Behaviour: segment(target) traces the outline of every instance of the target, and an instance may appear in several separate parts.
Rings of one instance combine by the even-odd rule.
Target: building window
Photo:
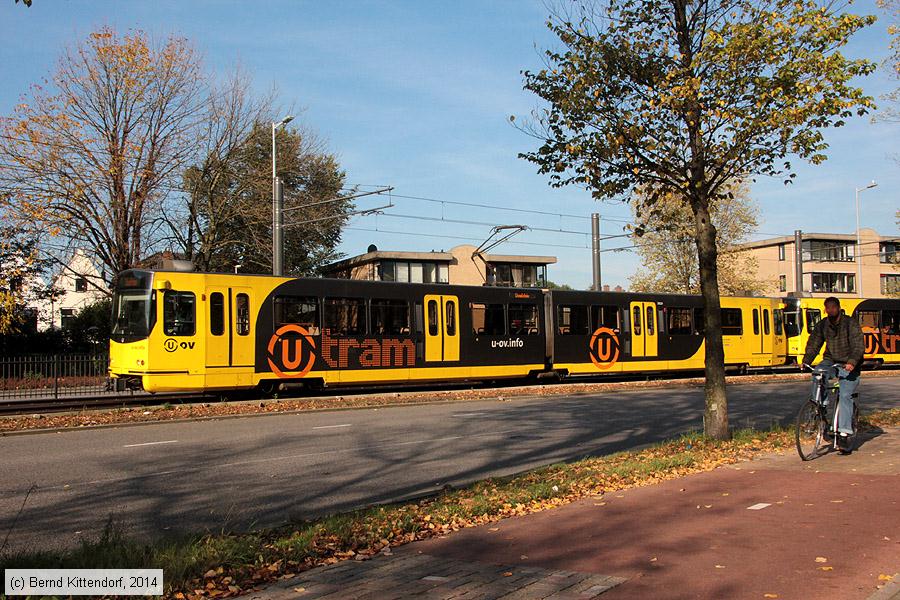
[[[855,274],[849,273],[811,273],[812,292],[839,293],[855,293]]]
[[[543,287],[546,281],[546,265],[506,263],[489,263],[487,267],[487,281],[489,285],[512,287]]]
[[[802,257],[804,261],[837,262],[854,262],[854,251],[855,247],[853,242],[849,242],[822,240],[820,241],[812,240],[802,241]]]
[[[785,261],[785,243],[784,245],[783,243],[778,245],[778,260],[781,261]]]
[[[881,274],[881,295],[891,296],[900,295],[900,274]]]
[[[786,275],[782,274],[783,275],[779,275],[779,291],[782,292],[786,292],[787,285],[786,280]]]
[[[75,310],[70,308],[64,308],[60,310],[60,324],[62,329],[68,329],[72,326],[75,316]]]
[[[75,292],[87,292],[87,282],[86,278],[82,277],[77,277],[75,280]]]
[[[387,260],[382,260],[377,267],[378,277],[381,281],[390,281],[420,283],[449,283],[449,269],[447,263],[429,262],[414,262]]]
[[[900,242],[884,242],[880,244],[879,253],[880,263],[894,263],[898,262],[898,252],[900,252]]]

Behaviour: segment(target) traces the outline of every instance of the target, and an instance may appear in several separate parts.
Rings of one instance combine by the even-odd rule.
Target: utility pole
[[[601,257],[600,246],[601,242],[600,237],[600,217],[599,213],[592,213],[591,218],[592,240],[592,260],[593,282],[593,291],[601,291]]]
[[[794,244],[795,292],[799,297],[803,291],[803,264],[802,241],[802,230],[795,230],[794,235]]]
[[[277,276],[283,276],[283,192],[282,185],[277,176],[276,165],[276,135],[277,129],[289,123],[294,117],[289,115],[278,122],[272,122],[272,179],[273,221],[272,238],[273,246],[272,275]]]
[[[284,199],[283,196],[283,184],[280,178],[275,178],[273,201],[273,257],[272,261],[273,275],[281,277],[284,273],[283,256],[284,245],[283,240],[284,223],[283,216]]]

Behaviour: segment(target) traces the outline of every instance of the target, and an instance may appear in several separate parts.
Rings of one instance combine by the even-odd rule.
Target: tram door
[[[632,302],[630,305],[632,357],[656,357],[658,353],[658,329],[656,305],[654,302]]]
[[[231,366],[240,367],[252,367],[254,363],[254,342],[255,336],[254,327],[252,294],[250,288],[238,287],[230,288],[231,302],[229,307],[230,311],[231,334]]]
[[[206,351],[206,367],[229,367],[230,350],[229,303],[229,289],[224,287],[207,287],[206,292],[206,329],[205,333]]]
[[[772,321],[773,317],[770,305],[754,304],[751,312],[752,338],[751,347],[754,354],[773,354],[773,350]]]
[[[424,299],[425,343],[425,362],[434,362],[459,361],[459,318],[458,309],[459,305],[457,296],[431,295],[426,295]]]

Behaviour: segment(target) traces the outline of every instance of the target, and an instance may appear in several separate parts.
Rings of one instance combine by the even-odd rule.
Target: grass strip
[[[235,596],[266,583],[291,576],[309,568],[349,559],[364,559],[395,546],[510,517],[553,508],[584,498],[639,486],[645,486],[747,460],[766,453],[794,448],[793,428],[776,427],[769,430],[738,430],[730,441],[715,441],[695,432],[647,448],[555,464],[508,477],[485,479],[462,489],[446,490],[426,499],[366,508],[279,528],[237,533],[217,533],[155,541],[147,543],[128,537],[121,526],[110,520],[101,536],[71,550],[9,553],[0,557],[0,568],[163,568],[165,575],[165,597],[179,600]],[[900,426],[900,407],[863,416],[863,428]]]

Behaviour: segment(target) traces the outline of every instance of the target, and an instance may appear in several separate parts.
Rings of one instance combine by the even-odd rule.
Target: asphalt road
[[[96,536],[110,516],[124,523],[129,533],[140,536],[163,536],[181,532],[216,531],[280,523],[431,492],[447,484],[458,485],[491,476],[508,474],[555,462],[641,446],[702,427],[703,389],[675,387],[612,393],[277,415],[0,437],[0,543],[10,529],[9,549],[42,549],[76,544],[82,536]],[[789,382],[730,385],[730,409],[732,425],[764,427],[791,419],[809,384]],[[865,410],[900,406],[900,376],[864,379],[860,390]]]

